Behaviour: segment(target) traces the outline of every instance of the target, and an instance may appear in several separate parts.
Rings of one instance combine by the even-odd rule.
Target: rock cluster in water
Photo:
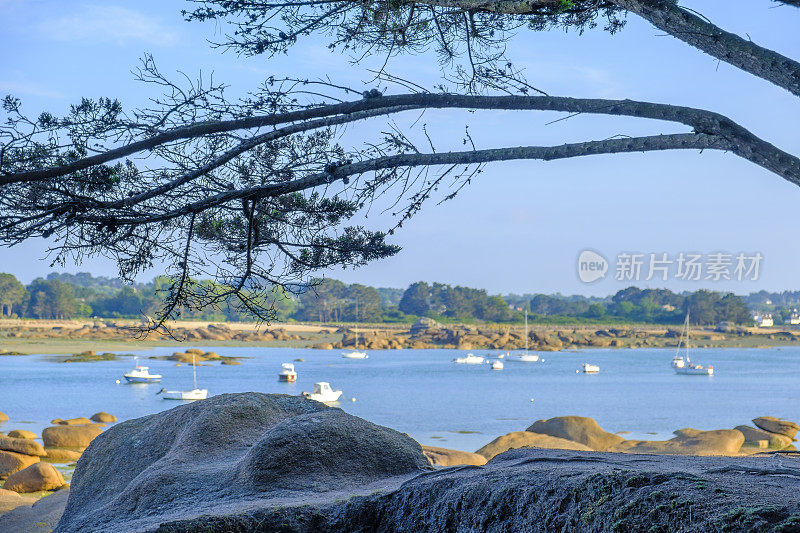
[[[50,463],[70,463],[78,460],[83,452],[93,439],[101,434],[106,424],[116,422],[117,418],[107,412],[98,412],[89,418],[57,419],[52,420],[53,425],[44,429],[42,433],[43,445],[38,442],[36,434],[27,430],[16,429],[9,431],[7,435],[0,434],[0,480],[4,480],[3,490],[18,493],[26,493],[57,490],[65,485],[63,475]],[[5,502],[0,507],[8,508],[13,502],[23,505],[26,501],[10,497],[5,491]]]

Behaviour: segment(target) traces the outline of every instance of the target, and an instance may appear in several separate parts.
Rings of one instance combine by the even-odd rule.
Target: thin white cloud
[[[3,96],[9,94],[14,96],[27,95],[51,98],[63,98],[66,96],[59,91],[50,89],[34,83],[17,82],[6,80],[0,80],[0,95]]]
[[[43,21],[38,27],[43,36],[59,41],[79,41],[95,43],[107,43],[124,44],[132,41],[136,41],[158,46],[168,46],[176,44],[179,40],[177,32],[173,30],[156,18],[125,7],[104,5],[86,5],[68,15]]]

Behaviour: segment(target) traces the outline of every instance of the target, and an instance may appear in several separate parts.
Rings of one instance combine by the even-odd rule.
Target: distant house
[[[775,324],[771,314],[757,314],[753,317],[755,322],[758,327],[771,327]]]
[[[797,312],[793,312],[788,318],[785,322],[790,325],[800,325],[800,316]]]

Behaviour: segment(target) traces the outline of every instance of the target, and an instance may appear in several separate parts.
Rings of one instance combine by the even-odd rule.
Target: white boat
[[[192,360],[194,383],[194,389],[187,391],[161,389],[157,394],[162,395],[162,398],[166,400],[202,400],[207,398],[208,393],[208,389],[199,389],[197,386],[196,367],[195,360],[195,354],[192,352]]]
[[[355,346],[354,350],[346,352],[342,352],[342,357],[349,359],[367,359],[369,355],[365,352],[358,350],[358,328],[357,324],[358,316],[358,303],[356,299],[356,322],[354,326],[355,340]]]
[[[505,367],[504,366],[503,362],[499,360],[495,360],[490,363],[492,371],[493,370],[501,370]]]
[[[711,376],[714,374],[714,370],[713,366],[706,366],[692,363],[688,363],[685,367],[680,368],[676,368],[676,373],[684,375],[702,375]]]
[[[122,376],[130,383],[145,383],[158,382],[162,379],[162,375],[156,374],[151,374],[147,366],[138,365],[132,370]]]
[[[527,309],[525,312],[525,349],[524,353],[520,354],[506,354],[506,360],[514,362],[539,362],[540,358],[539,354],[533,354],[529,353],[528,349],[529,345],[528,326],[527,317]]]
[[[354,359],[366,359],[368,358],[368,354],[355,350],[353,351],[347,352],[343,352],[342,355],[343,358]]]
[[[683,331],[676,350],[676,354],[673,358],[671,364],[677,374],[684,375],[699,375],[712,376],[714,373],[714,366],[692,363],[689,356],[689,313],[687,312]],[[680,352],[682,345],[685,349],[685,355],[681,356]]]
[[[282,369],[278,375],[279,381],[284,382],[295,382],[297,378],[297,373],[293,364],[291,363],[282,363]]]
[[[583,373],[599,373],[600,369],[598,365],[591,364],[587,363],[583,363],[585,364],[582,364],[582,369]]]
[[[158,393],[161,394],[163,399],[168,400],[203,400],[207,398],[208,393],[208,389],[195,389],[188,391],[168,391],[163,389]]]
[[[507,355],[505,359],[512,362],[538,362],[540,359],[539,355],[535,354],[525,353],[520,354],[511,354]]]
[[[466,357],[460,357],[453,359],[453,362],[459,364],[484,364],[485,358],[481,356],[476,356],[472,353],[468,353]]]
[[[302,395],[309,399],[321,402],[329,403],[336,402],[340,397],[343,391],[339,390],[333,390],[328,382],[319,382],[314,384],[314,392],[303,392]]]

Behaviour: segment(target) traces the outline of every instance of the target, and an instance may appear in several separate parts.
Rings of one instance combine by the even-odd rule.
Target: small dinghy
[[[583,373],[599,373],[600,369],[598,365],[591,364],[587,363],[582,364],[582,369]]]
[[[499,360],[495,360],[490,363],[492,371],[493,370],[503,370],[504,366],[503,362]]]
[[[483,356],[477,356],[471,353],[464,357],[460,357],[453,359],[453,362],[459,364],[483,364],[485,360]]]
[[[342,390],[333,390],[328,382],[319,382],[314,384],[314,392],[303,392],[302,395],[307,398],[319,402],[328,403],[336,402],[342,394]]]
[[[282,369],[278,376],[280,382],[295,382],[297,378],[297,373],[293,364],[291,363],[282,363]]]

